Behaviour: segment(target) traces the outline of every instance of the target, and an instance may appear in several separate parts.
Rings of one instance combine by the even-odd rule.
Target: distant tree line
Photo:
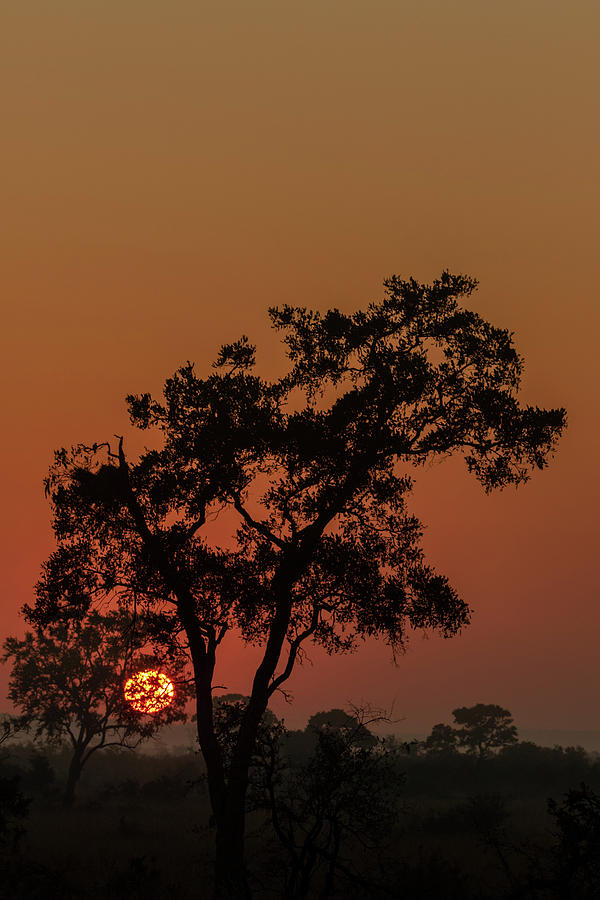
[[[383,715],[359,708],[327,710],[314,713],[303,730],[290,730],[270,712],[264,714],[250,771],[247,812],[258,823],[266,860],[256,864],[259,877],[283,900],[333,897],[342,892],[362,900],[402,895],[409,900],[435,895],[458,899],[478,896],[458,870],[438,857],[398,859],[398,847],[407,814],[419,797],[427,798],[421,814],[410,813],[411,829],[421,842],[431,839],[427,835],[472,834],[497,867],[498,892],[480,896],[535,900],[595,900],[600,883],[597,861],[600,844],[600,773],[594,760],[578,748],[543,748],[517,739],[510,713],[498,705],[478,704],[454,712],[455,731],[472,731],[440,747],[438,725],[424,741],[409,743],[376,735],[386,725]],[[33,801],[48,804],[60,799],[52,770],[59,748],[34,726],[26,733],[22,719],[0,721],[0,733],[6,734],[0,755],[0,868],[12,873]],[[115,796],[121,804],[164,802],[173,811],[198,781],[199,757],[170,757],[167,776],[164,757],[146,757],[143,766],[132,762],[125,770],[126,752],[118,746],[96,757],[104,774],[103,804]],[[510,830],[506,791],[547,796],[549,787],[564,794],[546,803],[554,835],[550,843],[519,845]],[[215,726],[225,747],[233,748],[248,697],[228,693],[215,701]],[[121,771],[140,772],[122,783],[115,774],[117,762]],[[440,797],[457,797],[453,803],[440,803]],[[122,828],[127,828],[127,812],[121,814]],[[147,785],[138,781],[146,771]],[[139,882],[145,884],[143,863]],[[46,756],[34,749],[47,747]],[[207,821],[209,834],[215,823]]]

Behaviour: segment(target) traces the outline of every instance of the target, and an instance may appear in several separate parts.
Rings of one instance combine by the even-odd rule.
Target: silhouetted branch
[[[234,495],[234,507],[248,525],[260,533],[283,550],[289,545],[277,536],[262,522],[255,520],[242,505],[239,495]]]

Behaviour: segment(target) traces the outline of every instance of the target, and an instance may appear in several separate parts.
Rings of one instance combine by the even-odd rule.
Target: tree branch
[[[247,511],[242,505],[239,494],[234,495],[234,507],[242,517],[246,523],[267,538],[273,543],[284,550],[289,545],[284,541],[279,538],[262,522],[253,519]]]
[[[303,641],[316,631],[319,620],[320,606],[317,602],[314,607],[310,625],[290,642],[290,649],[285,667],[282,673],[274,679],[269,686],[268,693],[269,698],[275,692],[282,683],[290,677],[300,648]]]

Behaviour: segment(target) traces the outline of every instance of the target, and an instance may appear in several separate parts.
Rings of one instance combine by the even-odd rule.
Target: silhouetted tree
[[[3,746],[0,761],[3,765],[0,771],[0,877],[3,877],[3,856],[7,853],[11,856],[24,832],[23,821],[28,813],[31,800],[22,793],[20,774],[5,774],[4,767],[7,758]],[[0,746],[17,734],[28,730],[28,723],[25,717],[4,714],[0,719]]]
[[[473,798],[465,807],[484,845],[494,850],[510,886],[509,897],[520,900],[596,900],[600,895],[600,797],[584,782],[577,788],[568,790],[560,803],[553,799],[548,800],[547,809],[554,822],[553,840],[551,844],[528,841],[526,845],[516,844],[508,838],[502,826],[506,811],[500,797],[486,799],[488,804],[480,802],[486,798]]]
[[[565,411],[518,405],[522,363],[509,335],[458,304],[475,290],[475,280],[446,273],[429,285],[394,277],[385,282],[385,299],[351,316],[334,309],[324,314],[288,306],[269,310],[273,326],[283,332],[291,367],[284,377],[270,382],[254,375],[255,349],[245,337],[220,349],[213,374],[201,379],[189,362],[165,383],[164,399],[155,400],[147,393],[127,398],[132,422],[139,429],[153,429],[160,441],[136,460],[127,458],[124,440],[58,451],[46,485],[53,508],[58,547],[45,564],[34,607],[26,610],[31,622],[82,616],[89,604],[116,596],[160,615],[165,639],[186,641],[194,668],[198,736],[206,764],[210,798],[216,822],[216,879],[219,896],[249,897],[244,860],[245,795],[258,731],[270,698],[290,676],[307,640],[334,652],[351,650],[366,636],[380,636],[395,649],[403,648],[408,628],[432,628],[450,637],[469,621],[469,610],[443,577],[426,564],[419,544],[421,525],[407,510],[411,469],[457,452],[486,490],[526,481],[532,468],[543,468],[565,424]],[[234,628],[262,650],[227,773],[213,715],[213,677],[219,648],[226,634]],[[226,550],[216,547],[212,529],[215,514],[226,509],[239,525]]]
[[[327,711],[321,711],[310,717],[306,729],[314,732],[318,735],[325,731],[332,733],[337,733],[347,738],[349,745],[358,746],[372,747],[378,744],[378,740],[372,733],[362,719],[369,716],[362,716],[358,710],[349,713],[342,709],[337,708]]]
[[[0,776],[0,862],[3,850],[14,851],[17,843],[24,832],[22,824],[28,813],[31,800],[24,796],[20,788],[20,778],[16,775],[9,777]]]
[[[517,730],[509,711],[495,704],[484,704],[480,703],[470,707],[457,708],[452,712],[456,724],[463,727],[456,729],[456,735],[459,746],[466,749],[470,753],[476,754],[481,758],[489,755],[490,751],[510,746],[518,743]]]
[[[403,778],[398,769],[396,752],[385,748],[384,742],[370,733],[366,726],[367,717],[357,710],[352,716],[341,710],[332,710],[333,715],[319,713],[311,718],[319,724],[309,726],[316,736],[316,743],[312,754],[303,765],[291,768],[281,754],[285,735],[281,730],[265,734],[259,744],[258,760],[259,790],[253,789],[255,804],[269,809],[276,834],[286,852],[285,874],[282,895],[287,900],[297,900],[310,896],[329,897],[333,895],[339,876],[367,888],[369,880],[352,859],[358,847],[369,856],[375,855],[397,816],[398,800]]]
[[[29,723],[26,717],[21,717],[8,714],[3,714],[0,718],[0,745],[19,733],[27,732],[29,728]]]
[[[593,900],[600,895],[600,796],[587,785],[582,783],[579,788],[568,790],[561,804],[554,800],[548,801],[548,811],[553,818],[557,827],[555,852],[553,856],[555,869],[554,878],[556,896],[568,900]]]
[[[448,753],[457,751],[458,737],[457,730],[446,724],[439,723],[434,726],[431,733],[427,738],[424,744],[424,748],[427,753]]]
[[[64,794],[64,805],[72,805],[82,769],[94,753],[106,747],[117,746],[132,748],[152,736],[166,723],[185,719],[184,705],[189,693],[182,683],[173,703],[162,712],[151,715],[139,715],[125,701],[123,691],[127,674],[135,663],[144,668],[156,659],[141,652],[145,639],[138,630],[137,634],[127,633],[131,617],[118,610],[102,614],[92,609],[84,618],[37,628],[26,633],[22,640],[12,637],[5,639],[3,661],[12,661],[8,696],[30,724],[37,738],[44,737],[51,742],[62,743],[65,739],[71,744],[72,752]],[[181,661],[177,674],[181,674]]]
[[[223,766],[227,775],[233,762],[241,727],[250,698],[240,694],[225,694],[214,697],[213,718],[215,733],[222,749]],[[255,753],[251,761],[249,775],[250,781],[255,775],[254,769],[263,767],[264,748],[278,744],[285,728],[269,708],[264,711],[257,733],[255,744]]]

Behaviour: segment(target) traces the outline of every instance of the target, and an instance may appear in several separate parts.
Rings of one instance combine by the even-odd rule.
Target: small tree
[[[427,753],[436,754],[440,754],[456,752],[458,741],[458,735],[457,731],[447,724],[439,723],[434,726],[431,733],[427,738],[424,744],[424,748]]]
[[[579,787],[568,791],[560,804],[552,799],[548,801],[548,811],[553,818],[557,827],[555,851],[553,855],[554,883],[557,897],[578,900],[595,900],[600,894],[600,796],[583,782]]]
[[[394,277],[386,281],[384,299],[350,315],[333,308],[325,314],[289,306],[269,310],[273,326],[283,333],[291,366],[283,377],[270,382],[255,374],[255,349],[245,336],[221,348],[210,376],[200,378],[188,362],[167,381],[162,399],[146,393],[127,398],[134,426],[156,431],[159,446],[130,459],[123,440],[59,450],[45,486],[52,502],[57,547],[44,565],[34,607],[25,609],[30,621],[40,623],[78,615],[93,602],[139,603],[162,617],[164,638],[184,632],[194,670],[198,737],[206,764],[210,798],[216,823],[216,878],[218,895],[244,899],[250,895],[244,858],[246,792],[260,724],[271,697],[291,675],[308,640],[333,653],[353,650],[365,636],[379,636],[396,651],[404,647],[409,629],[436,629],[449,638],[469,622],[469,608],[444,578],[426,564],[420,545],[421,525],[406,507],[415,468],[456,453],[463,457],[468,469],[488,490],[526,481],[532,469],[543,469],[565,424],[565,410],[521,406],[517,399],[523,365],[509,334],[459,304],[477,287],[473,279],[446,273],[429,285]],[[262,648],[227,773],[213,715],[213,678],[222,640],[232,629]],[[237,524],[226,551],[211,541],[210,521],[225,508]]]
[[[180,685],[175,701],[161,713],[145,716],[135,712],[125,701],[123,690],[126,677],[136,664],[143,669],[156,659],[141,652],[145,641],[140,630],[131,633],[129,616],[117,610],[103,614],[92,610],[84,618],[69,622],[64,622],[27,632],[22,640],[12,637],[5,639],[3,661],[13,661],[9,685],[9,697],[31,724],[36,738],[42,737],[60,744],[66,739],[72,750],[63,800],[66,806],[72,805],[82,769],[93,754],[102,749],[113,746],[132,748],[152,736],[166,723],[185,719],[184,706],[188,691],[183,681]],[[176,666],[177,674],[181,675],[181,663]]]
[[[490,751],[513,745],[518,742],[517,730],[509,711],[495,704],[484,704],[480,703],[470,707],[457,708],[452,712],[456,725],[463,726],[455,731],[458,745],[470,753],[476,754],[481,758],[489,755]]]
[[[235,748],[239,737],[239,733],[250,698],[247,696],[235,693],[230,693],[217,696],[214,701],[214,728],[222,749],[224,769],[227,774],[233,761]],[[260,747],[271,746],[285,730],[283,725],[270,709],[265,709],[257,734],[256,749],[260,757],[253,757],[251,764],[251,769],[263,766]],[[255,774],[253,770],[251,777]]]
[[[286,863],[290,867],[285,880],[284,897],[304,897],[317,869],[327,868],[326,890],[332,889],[335,872],[350,873],[349,865],[340,856],[342,845],[351,833],[366,847],[369,838],[380,837],[388,820],[395,815],[396,788],[403,779],[391,763],[399,756],[397,749],[373,734],[368,727],[374,723],[390,721],[385,712],[367,707],[351,706],[351,713],[338,708],[313,714],[304,731],[291,732],[267,710],[258,733],[249,794],[250,809],[267,809],[271,814],[276,833],[290,855]],[[222,697],[216,704],[217,722],[221,723]],[[302,738],[302,752],[298,753],[297,738]],[[364,803],[371,790],[368,812]],[[288,823],[282,831],[283,820]]]
[[[398,814],[398,799],[404,779],[398,768],[398,754],[368,730],[369,714],[357,709],[352,715],[337,709],[313,716],[308,726],[317,739],[312,754],[304,764],[295,768],[282,758],[281,750],[285,745],[285,730],[281,727],[265,731],[258,745],[257,778],[252,791],[255,804],[269,810],[276,835],[287,856],[282,896],[287,900],[297,900],[311,896],[328,897],[333,895],[339,878],[364,888],[373,887],[355,858],[358,848],[370,859],[376,855]],[[321,882],[316,894],[316,881]]]
[[[26,716],[19,717],[8,714],[0,715],[0,745],[12,738],[19,733],[27,732],[29,729],[29,723]]]
[[[313,732],[318,736],[324,732],[341,735],[345,738],[349,746],[375,747],[379,741],[368,728],[364,720],[367,716],[366,711],[358,710],[349,713],[342,709],[336,708],[328,711],[321,711],[310,717],[306,729]],[[375,717],[380,720],[380,716]]]

